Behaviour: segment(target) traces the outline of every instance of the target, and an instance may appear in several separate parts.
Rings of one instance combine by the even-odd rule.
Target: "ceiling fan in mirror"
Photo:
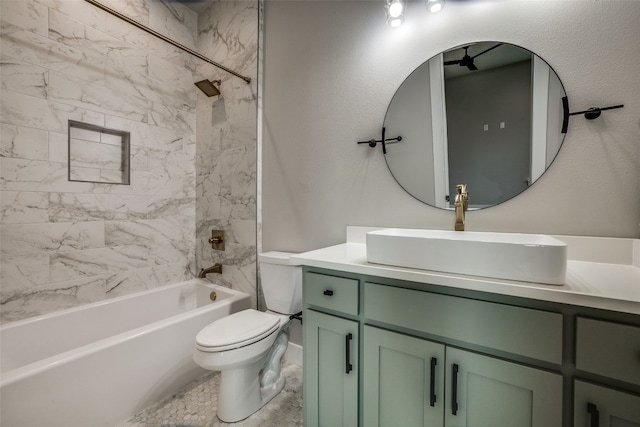
[[[470,71],[474,71],[478,70],[478,69],[474,62],[475,58],[476,58],[502,45],[502,43],[499,43],[482,51],[473,56],[468,55],[468,50],[471,45],[463,47],[464,51],[464,55],[461,59],[455,60],[446,61],[443,63],[445,66],[450,65],[458,65],[462,67],[467,67]]]

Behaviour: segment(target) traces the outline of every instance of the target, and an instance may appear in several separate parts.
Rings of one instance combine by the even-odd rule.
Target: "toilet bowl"
[[[301,267],[291,265],[289,261],[290,253],[270,252],[259,255],[263,291],[269,311],[263,312],[252,309],[244,310],[218,320],[208,325],[197,334],[193,357],[194,361],[203,368],[221,372],[217,413],[219,419],[225,422],[235,422],[246,418],[255,412],[279,393],[284,386],[285,381],[281,374],[281,360],[288,345],[287,327],[290,321],[290,315],[301,311]]]

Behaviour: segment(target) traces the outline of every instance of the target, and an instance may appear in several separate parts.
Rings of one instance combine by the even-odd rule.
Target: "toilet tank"
[[[294,314],[302,311],[302,266],[290,264],[290,256],[294,253],[272,251],[263,253],[258,255],[261,284],[263,293],[268,310],[284,314]]]

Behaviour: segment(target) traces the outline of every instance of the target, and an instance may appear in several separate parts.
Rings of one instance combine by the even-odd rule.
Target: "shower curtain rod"
[[[153,35],[178,48],[204,61],[233,75],[242,79],[247,83],[251,83],[251,78],[240,74],[220,64],[185,46],[159,33],[116,11],[94,0],[84,0],[87,2],[107,12],[108,13],[121,19],[152,35]]]

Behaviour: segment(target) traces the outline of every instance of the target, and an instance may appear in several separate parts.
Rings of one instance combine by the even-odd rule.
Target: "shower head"
[[[209,97],[215,96],[221,94],[220,89],[219,89],[221,81],[219,80],[210,81],[206,79],[201,81],[196,82],[195,85]]]

